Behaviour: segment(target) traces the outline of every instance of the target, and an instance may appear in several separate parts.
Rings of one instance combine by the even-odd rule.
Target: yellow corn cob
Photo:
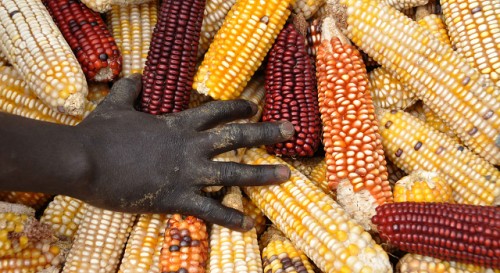
[[[83,218],[85,212],[84,209],[84,203],[77,199],[67,196],[57,195],[49,204],[42,214],[40,221],[43,223],[49,225],[57,236],[63,238],[65,237],[72,240]]]
[[[111,10],[113,5],[120,5],[124,6],[131,5],[137,5],[150,2],[155,0],[81,0],[86,6],[92,9],[97,12],[103,13],[108,11]]]
[[[97,272],[101,273],[116,272],[119,261],[127,238],[131,230],[135,215],[108,211],[85,204],[84,208],[85,212],[74,238],[73,244],[68,256],[62,272],[67,273],[71,272],[92,273]]]
[[[17,0],[5,0],[0,3],[0,50],[6,54],[7,59],[22,75],[27,85],[41,100],[55,111],[77,116],[83,115],[86,102],[85,98],[88,91],[85,77],[79,64],[71,49],[54,22],[52,18],[41,1]]]
[[[227,14],[234,4],[235,4],[236,0],[207,0],[206,3],[200,38],[198,49],[198,58],[202,57],[203,55],[208,49],[213,39],[217,32],[221,27]]]
[[[289,6],[296,0],[277,0],[263,1],[237,0],[226,17],[222,26],[216,35],[195,76],[193,86],[198,92],[210,96],[215,99],[221,99],[225,100],[237,98],[261,63],[284,25],[290,13]]]
[[[160,254],[163,243],[164,234],[167,224],[167,215],[161,214],[144,214],[139,217],[137,222],[134,226],[126,246],[124,255],[118,272],[121,273],[160,273]]]
[[[45,205],[52,196],[45,194],[41,193],[23,192],[0,192],[0,201],[20,204],[37,209],[38,209]]]
[[[403,83],[407,84],[425,104],[432,108],[460,138],[467,146],[493,164],[500,164],[500,88],[496,86],[468,64],[466,60],[432,35],[430,31],[419,25],[393,8],[385,4],[369,0],[340,0],[347,5],[348,26],[346,32],[351,40],[372,57]]]
[[[465,57],[470,64],[478,69],[481,73],[487,75],[493,82],[498,83],[500,80],[500,5],[498,0],[441,0],[440,2],[445,20],[452,43],[457,52]]]
[[[371,93],[373,100],[374,107],[379,107],[387,109],[404,109],[412,105],[416,100],[414,93],[411,92],[408,87],[392,76],[387,70],[382,67],[380,67],[373,70],[368,74],[369,78],[370,93]]]
[[[498,269],[487,268],[475,265],[456,262],[454,261],[444,261],[436,258],[414,254],[408,253],[400,259],[396,267],[399,273],[500,273],[500,270]]]
[[[423,170],[437,172],[442,175],[453,190],[453,198],[458,203],[481,205],[489,205],[500,204],[500,172],[492,165],[446,135],[436,130],[410,114],[402,111],[382,111],[377,114],[380,121],[380,131],[385,152],[389,159],[399,167],[408,173],[418,170]]]
[[[313,267],[305,254],[294,246],[289,239],[287,239],[283,233],[273,226],[271,226],[262,237],[266,240],[261,240],[261,244],[264,248],[262,252],[262,259],[264,268],[264,272],[269,273],[289,272],[304,273],[314,273]]]
[[[251,199],[286,236],[300,249],[325,273],[335,272],[391,272],[391,266],[386,252],[372,240],[371,236],[358,224],[349,218],[344,210],[318,187],[290,165],[291,177],[287,182],[279,185],[252,187],[245,187],[244,190]],[[261,164],[287,164],[283,160],[268,154],[264,149],[253,148],[248,150],[243,158],[243,163],[256,165]]]
[[[255,222],[255,227],[257,234],[258,235],[262,234],[266,229],[267,225],[267,219],[265,215],[263,213],[250,199],[246,197],[242,197],[243,207],[243,213],[251,217],[252,217]]]
[[[158,5],[158,0],[152,0],[151,2],[142,4],[120,5],[113,5],[108,15],[108,24],[111,32],[120,50],[123,59],[121,77],[126,77],[135,73],[142,73],[144,68],[148,53],[152,36],[153,30],[157,21]]]
[[[430,172],[421,170],[413,171],[410,175],[404,177],[395,184],[394,191],[394,202],[443,202],[454,203],[452,195],[452,190],[443,177],[438,172]]]
[[[34,89],[29,88],[28,85],[14,67],[9,67],[5,66],[0,68],[0,111],[38,120],[69,125],[75,125],[81,121],[82,117],[76,117],[64,114],[53,110],[30,92]],[[84,111],[84,117],[94,109],[95,105],[87,102]]]
[[[327,0],[296,0],[296,2],[294,6],[294,12],[297,14],[301,13],[304,15],[305,19],[308,19],[312,17],[317,11],[326,1]]]
[[[210,238],[210,245],[209,260],[207,268],[209,273],[239,273],[262,272],[262,266],[256,229],[254,228],[246,232],[240,232],[215,224],[211,227]],[[230,187],[222,202],[223,205],[242,211],[243,211],[243,205],[241,192],[238,187]]]
[[[91,82],[93,83],[89,83],[89,92],[87,96],[87,99],[92,103],[96,105],[100,103],[109,93],[110,92],[110,88],[108,83],[96,82]]]
[[[56,244],[43,243],[39,242],[32,247],[27,248],[16,254],[5,258],[0,258],[0,272],[5,273],[41,273],[51,267],[58,267],[63,263],[64,259],[63,252],[60,247]]]

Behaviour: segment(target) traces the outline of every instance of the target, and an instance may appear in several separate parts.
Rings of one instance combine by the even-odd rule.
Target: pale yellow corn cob
[[[67,196],[57,195],[49,204],[42,214],[40,221],[43,223],[49,225],[57,236],[63,238],[65,237],[72,240],[75,235],[85,213],[84,208],[85,207],[83,202],[77,199]]]
[[[400,259],[396,266],[397,272],[402,273],[500,273],[500,270],[498,269],[487,268],[475,265],[456,262],[454,261],[445,261],[432,257],[415,254],[408,253]]]
[[[163,214],[142,214],[133,228],[127,243],[118,273],[160,273],[160,255],[163,244],[164,234],[167,224],[167,215]]]
[[[385,2],[389,5],[390,5],[399,10],[408,9],[419,6],[425,5],[430,0],[382,0]]]
[[[344,30],[353,42],[402,82],[412,87],[418,98],[435,111],[469,148],[480,155],[493,164],[500,164],[500,88],[496,86],[483,75],[468,64],[466,60],[446,44],[433,36],[430,31],[426,29],[386,4],[369,0],[340,0],[346,7],[348,27]]]
[[[198,58],[202,57],[205,52],[207,51],[217,32],[221,27],[227,14],[234,4],[235,4],[236,0],[207,0],[206,3],[203,20],[198,50]]]
[[[214,273],[253,273],[263,272],[256,229],[254,228],[246,232],[240,232],[215,224],[211,227],[210,238],[210,243],[209,260],[207,268],[207,272]],[[242,211],[243,207],[241,191],[238,187],[230,187],[222,202],[223,205]]]
[[[111,32],[120,50],[123,59],[121,77],[126,77],[135,73],[142,73],[144,68],[148,53],[152,36],[153,30],[157,21],[158,5],[158,0],[152,0],[151,2],[142,4],[120,5],[113,5],[108,15],[108,24]]]
[[[245,191],[256,205],[262,210],[277,227],[323,271],[327,273],[334,272],[393,272],[386,252],[372,240],[371,236],[358,224],[351,220],[340,206],[317,186],[294,168],[289,166],[292,172],[291,177],[287,182],[279,185],[252,187],[244,187]],[[273,155],[268,155],[264,149],[254,148],[248,149],[243,159],[243,163],[256,165],[261,164],[285,164],[287,163]]]
[[[311,172],[310,175],[306,175],[308,178],[326,193],[331,196],[335,201],[336,199],[336,192],[335,190],[331,190],[328,186],[328,182],[326,172],[327,174],[327,169],[326,160],[323,158],[314,168]]]
[[[77,272],[86,273],[107,273],[116,272],[123,249],[132,227],[136,215],[109,211],[98,208],[85,204],[85,213],[76,233],[72,247],[69,253],[64,267],[62,273],[73,273]]]
[[[312,17],[317,11],[326,1],[327,0],[297,0],[294,6],[294,12],[298,14],[302,13],[306,19],[308,19]]]
[[[0,192],[0,201],[21,204],[30,207],[34,209],[38,209],[46,205],[51,196],[46,194],[41,193],[25,192]]]
[[[436,172],[430,172],[421,170],[417,170],[399,180],[395,185],[394,190],[394,202],[443,202],[454,203],[452,195],[452,190],[442,175]]]
[[[244,214],[249,216],[253,218],[255,222],[255,227],[257,234],[258,235],[262,234],[266,229],[267,228],[266,223],[267,225],[267,218],[259,208],[248,198],[243,196],[242,198],[243,204],[243,210]]]
[[[111,10],[113,5],[120,5],[124,6],[131,5],[136,5],[146,3],[153,1],[154,0],[81,0],[86,6],[92,9],[97,12],[103,13],[108,11]]]
[[[500,2],[497,0],[441,0],[440,2],[445,20],[452,43],[457,52],[465,57],[470,64],[478,69],[483,74],[487,75],[493,82],[498,83],[500,80]]]
[[[402,111],[380,111],[377,115],[380,121],[380,131],[386,156],[399,167],[408,173],[418,170],[432,171],[437,172],[444,177],[453,190],[453,198],[458,203],[481,205],[489,205],[500,204],[500,172],[492,165],[446,135],[436,130],[410,114]]]
[[[83,116],[86,102],[87,86],[85,76],[74,54],[45,7],[41,1],[19,0],[2,0],[0,4],[0,50],[6,54],[7,59],[20,73],[26,82],[27,86],[47,105],[55,111],[77,116]]]
[[[0,272],[5,273],[42,273],[44,269],[51,267],[58,267],[63,263],[64,259],[63,253],[58,245],[40,242],[31,247],[25,249],[18,253],[9,257],[0,258]]]
[[[2,66],[4,67],[0,67],[0,111],[38,120],[68,125],[76,125],[83,119],[80,117],[71,116],[53,110],[35,96],[21,76],[14,67]],[[92,104],[87,102],[86,105],[83,116],[87,115],[96,107]]]
[[[109,93],[110,92],[110,88],[108,83],[98,82],[91,82],[93,83],[89,83],[89,92],[87,98],[90,102],[96,105],[100,103]]]
[[[451,46],[450,38],[448,35],[446,26],[441,16],[436,14],[431,14],[428,5],[425,6],[417,7],[416,11],[415,18],[418,24],[427,29],[436,37],[442,42]]]
[[[370,92],[372,96],[374,106],[387,109],[404,109],[412,105],[416,100],[414,93],[410,91],[408,87],[392,76],[387,70],[382,67],[380,67],[368,72]]]

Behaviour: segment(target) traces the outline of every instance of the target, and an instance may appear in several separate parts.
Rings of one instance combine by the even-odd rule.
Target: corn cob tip
[[[351,43],[349,39],[343,34],[342,33],[341,28],[342,28],[338,21],[331,16],[328,16],[323,19],[321,26],[321,36],[323,41],[326,40],[330,41],[332,38],[336,37],[341,41],[342,45],[351,45]]]
[[[377,202],[373,195],[367,189],[363,189],[355,192],[353,187],[351,183],[348,179],[342,179],[338,184],[336,193],[337,201],[351,217],[367,231],[371,230],[375,228],[371,221],[371,219],[376,213]]]
[[[240,211],[243,211],[243,207],[241,189],[240,191],[239,187],[234,186],[229,188],[227,192],[222,201],[222,204],[228,207],[236,209]]]
[[[73,116],[81,116],[84,114],[85,106],[87,103],[85,96],[88,94],[79,93],[75,93],[70,95],[69,96],[64,103],[64,104],[63,108],[59,107],[58,110],[63,113],[66,113]]]
[[[21,204],[17,204],[5,202],[0,201],[0,213],[13,213],[23,215],[23,214],[29,216],[34,217],[35,215],[35,210],[32,208]]]

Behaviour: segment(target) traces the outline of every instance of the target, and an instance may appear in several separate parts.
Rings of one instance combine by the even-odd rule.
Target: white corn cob
[[[54,234],[60,237],[66,237],[72,240],[75,235],[85,213],[84,208],[85,207],[83,202],[77,199],[68,196],[58,195],[49,204],[45,210],[40,220],[41,222],[50,226],[54,232]]]

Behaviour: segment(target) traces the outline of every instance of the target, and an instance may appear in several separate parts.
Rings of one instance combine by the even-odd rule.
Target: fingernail
[[[255,223],[255,222],[252,217],[246,216],[244,216],[243,219],[242,228],[247,231],[254,227]]]
[[[295,132],[294,127],[292,123],[288,121],[279,122],[282,123],[279,125],[280,129],[280,131],[283,137],[290,138],[294,135]]]
[[[289,179],[291,175],[291,171],[290,170],[287,166],[283,165],[277,165],[275,169],[275,173],[276,177],[277,178],[282,181],[285,181]]]

